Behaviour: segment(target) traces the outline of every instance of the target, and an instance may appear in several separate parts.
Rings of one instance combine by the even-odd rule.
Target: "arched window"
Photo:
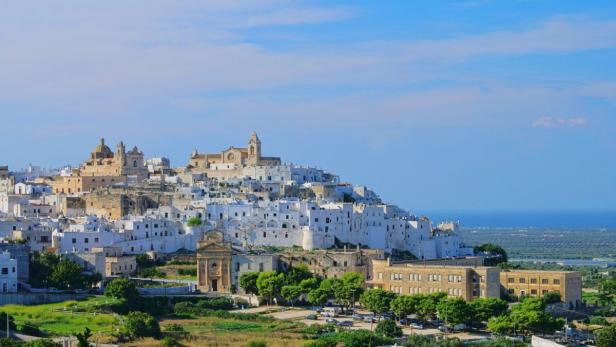
[[[137,160],[134,160],[133,163],[133,167],[137,167]]]

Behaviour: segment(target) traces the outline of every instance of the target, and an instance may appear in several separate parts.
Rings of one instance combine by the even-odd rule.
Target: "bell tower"
[[[126,152],[125,147],[122,141],[121,141],[117,144],[115,157],[116,157],[118,162],[121,167],[124,167],[126,164]]]
[[[258,137],[255,131],[253,131],[248,142],[248,165],[259,165],[261,158],[261,142]]]

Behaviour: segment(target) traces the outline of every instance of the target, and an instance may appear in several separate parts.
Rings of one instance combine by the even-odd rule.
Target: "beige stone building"
[[[582,282],[582,276],[580,272],[570,271],[548,271],[526,270],[513,270],[509,271],[502,271],[500,274],[500,283],[504,292],[518,297],[527,296],[535,296],[540,297],[549,292],[558,292],[561,296],[561,301],[571,308],[576,308],[581,304]]]
[[[47,179],[45,183],[51,185],[53,193],[60,194],[80,194],[92,191],[99,188],[111,186],[115,184],[127,182],[127,177],[132,176],[139,181],[148,178],[148,170],[145,164],[143,153],[136,147],[127,152],[122,142],[118,143],[115,154],[106,144],[103,138],[91,153],[89,158],[77,169],[73,170],[70,176],[58,176]]]
[[[232,289],[232,276],[231,272],[232,250],[231,242],[225,242],[223,233],[219,231],[212,231],[204,234],[203,239],[198,242],[197,249],[197,288],[203,292],[226,293],[231,293]]]
[[[389,260],[372,260],[374,277],[368,282],[368,286],[407,295],[420,294],[428,294],[438,292],[444,292],[453,297],[461,297],[469,301],[477,298],[500,297],[499,268],[491,267],[458,266],[444,265],[432,265],[417,263],[393,263]]]
[[[239,178],[243,177],[243,169],[248,166],[274,166],[282,164],[280,158],[276,157],[263,157],[261,154],[261,142],[256,133],[253,132],[248,141],[247,147],[230,147],[218,153],[201,154],[195,150],[191,155],[187,169],[193,172],[201,172],[206,173],[208,177],[213,178],[227,179],[233,177]]]
[[[80,169],[80,176],[135,176],[140,180],[144,179],[148,177],[148,171],[144,159],[144,155],[136,146],[131,150],[127,152],[123,142],[118,143],[115,154],[106,144],[103,138],[91,153],[90,158],[83,163]]]
[[[356,249],[325,249],[309,251],[301,250],[280,253],[280,266],[283,270],[295,266],[302,264],[307,266],[313,274],[326,278],[338,278],[348,272],[355,272],[363,274],[365,279],[370,279],[373,277],[372,264],[372,260],[384,259],[384,252],[380,249]]]
[[[105,256],[105,276],[118,276],[131,275],[135,273],[137,269],[136,257],[132,255],[118,255],[114,256]]]
[[[57,176],[49,179],[46,183],[52,187],[52,191],[57,194],[80,194],[93,191],[99,188],[106,187],[119,183],[126,183],[126,176],[88,176],[88,177],[77,175],[75,176]]]

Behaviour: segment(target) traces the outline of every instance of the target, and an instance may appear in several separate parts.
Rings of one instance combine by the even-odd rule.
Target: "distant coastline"
[[[421,214],[426,214],[432,221],[437,222],[444,220],[459,220],[463,229],[482,228],[546,228],[569,229],[606,229],[616,231],[616,210],[562,210],[540,211],[427,211]]]

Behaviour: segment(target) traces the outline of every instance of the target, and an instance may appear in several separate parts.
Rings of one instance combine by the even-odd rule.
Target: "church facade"
[[[196,150],[191,153],[187,169],[193,172],[206,173],[208,177],[221,179],[240,178],[244,177],[244,168],[250,167],[269,166],[277,166],[281,164],[281,159],[278,157],[265,157],[261,155],[261,141],[254,131],[249,139],[246,147],[230,147],[218,153],[201,154]]]
[[[105,140],[101,138],[100,142],[91,153],[90,158],[83,163],[80,169],[81,176],[135,176],[140,180],[147,178],[148,172],[145,162],[143,153],[135,146],[131,151],[127,151],[122,141],[117,144],[115,153],[105,144]]]
[[[196,255],[197,261],[197,287],[201,292],[222,293],[232,293],[232,277],[231,272],[232,250],[231,242],[225,242],[223,233],[219,231],[212,231],[204,234],[203,239],[198,242]]]

